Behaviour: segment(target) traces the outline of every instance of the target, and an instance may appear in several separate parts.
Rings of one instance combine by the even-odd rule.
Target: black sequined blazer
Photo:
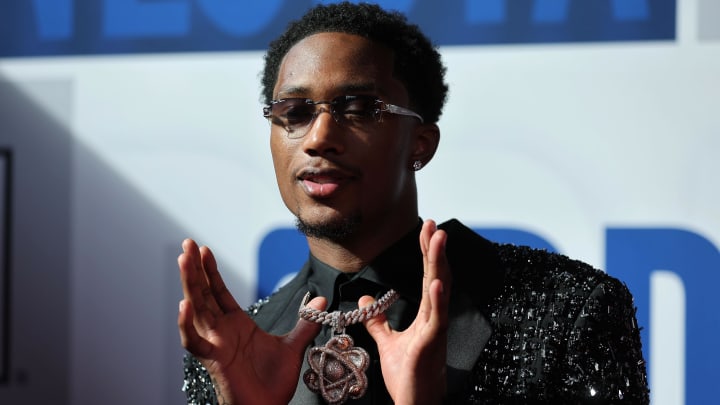
[[[439,226],[448,232],[447,254],[453,274],[453,286],[451,297],[447,364],[448,404],[649,404],[645,366],[632,297],[624,284],[603,272],[564,256],[530,248],[489,242],[456,220],[451,220]],[[279,335],[288,331],[272,329],[280,317],[291,317],[294,326],[301,297],[306,290],[307,264],[296,278],[272,296],[252,306],[248,311],[263,329]],[[191,355],[185,359],[185,389],[189,404],[216,403],[213,388],[204,369]],[[292,404],[315,404],[318,400],[301,383]],[[422,257],[418,246],[415,255],[407,260],[422,268]]]

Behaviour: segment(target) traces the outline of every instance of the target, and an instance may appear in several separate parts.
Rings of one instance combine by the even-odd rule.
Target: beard
[[[328,240],[334,242],[341,242],[350,238],[354,233],[361,221],[361,215],[357,214],[352,216],[329,222],[325,222],[313,224],[303,221],[300,217],[296,217],[296,226],[299,231],[307,237]]]

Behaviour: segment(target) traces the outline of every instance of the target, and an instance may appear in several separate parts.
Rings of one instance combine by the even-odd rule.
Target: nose
[[[320,107],[315,113],[315,116],[308,129],[308,131],[302,139],[304,152],[311,156],[324,156],[330,154],[334,154],[338,155],[344,153],[346,138],[342,128],[338,123],[329,108]]]

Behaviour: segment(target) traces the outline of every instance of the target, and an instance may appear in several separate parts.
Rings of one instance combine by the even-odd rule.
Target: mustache
[[[325,158],[319,158],[317,159],[313,159],[305,163],[301,168],[296,171],[296,177],[302,179],[319,175],[342,178],[357,178],[361,177],[361,172],[359,168],[344,163],[331,161]]]

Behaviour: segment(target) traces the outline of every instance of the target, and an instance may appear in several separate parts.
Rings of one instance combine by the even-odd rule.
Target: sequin
[[[217,400],[214,387],[206,370],[194,357],[186,354],[184,362],[184,368],[185,380],[182,388],[186,395],[188,405],[217,405]]]
[[[503,245],[499,249],[503,261],[508,267],[504,291],[496,299],[490,316],[494,332],[474,370],[476,387],[468,397],[456,403],[502,404],[511,403],[584,403],[592,399],[593,403],[649,404],[645,365],[642,355],[640,339],[632,298],[625,285],[601,271],[561,255],[551,254],[528,248]],[[539,322],[528,317],[519,322],[502,308],[512,308],[512,312],[531,313]],[[517,342],[528,342],[523,346]]]

